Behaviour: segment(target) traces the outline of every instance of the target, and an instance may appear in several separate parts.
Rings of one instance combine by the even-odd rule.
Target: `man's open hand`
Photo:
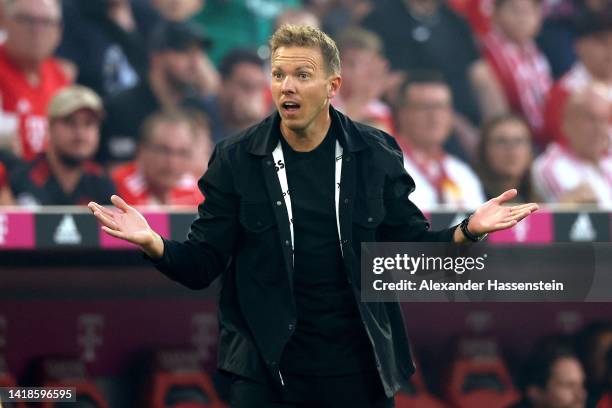
[[[532,213],[538,210],[538,205],[534,203],[530,203],[511,206],[502,205],[517,195],[517,189],[511,189],[488,201],[479,207],[472,216],[467,227],[471,234],[480,235],[510,228]]]
[[[112,195],[111,201],[117,209],[108,209],[94,202],[89,202],[88,207],[102,225],[102,229],[111,236],[124,240],[139,246],[150,256],[157,259],[163,255],[163,242],[157,233],[151,229],[143,215],[129,205],[117,195]]]

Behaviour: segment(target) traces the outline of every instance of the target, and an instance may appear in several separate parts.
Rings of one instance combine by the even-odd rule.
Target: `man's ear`
[[[328,99],[333,99],[337,93],[338,93],[341,86],[342,81],[342,77],[339,75],[332,75],[329,80],[328,85]]]

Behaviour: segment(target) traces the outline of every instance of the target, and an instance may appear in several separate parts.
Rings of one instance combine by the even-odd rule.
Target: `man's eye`
[[[282,73],[278,72],[274,73],[273,72],[273,77],[276,79],[282,79],[283,75]]]
[[[298,74],[298,77],[301,79],[307,79],[309,78],[309,74],[305,73],[302,73]]]

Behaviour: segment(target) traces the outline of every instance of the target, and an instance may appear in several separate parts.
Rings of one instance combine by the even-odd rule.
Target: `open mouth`
[[[300,108],[300,104],[293,102],[285,102],[281,104],[282,109],[286,112],[291,113],[297,112]]]

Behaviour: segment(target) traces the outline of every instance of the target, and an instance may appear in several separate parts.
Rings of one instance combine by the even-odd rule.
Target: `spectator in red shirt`
[[[72,86],[58,92],[49,105],[49,144],[46,152],[39,155],[24,167],[15,171],[11,176],[11,187],[17,203],[23,205],[81,205],[95,199],[101,200],[105,203],[109,203],[109,194],[113,194],[115,190],[110,179],[104,175],[101,167],[91,161],[98,147],[100,122],[103,115],[102,101],[91,89],[81,86]]]
[[[3,132],[10,130],[19,138],[19,154],[26,160],[30,160],[45,149],[47,142],[47,105],[56,92],[68,84],[68,76],[58,61],[51,57],[61,39],[61,10],[57,0],[8,0],[6,4],[5,26],[7,35],[6,42],[0,46],[0,121],[4,122]]]
[[[538,48],[534,40],[541,26],[542,20],[542,6],[540,0],[496,0],[493,18],[493,29],[483,39],[483,50],[487,61],[490,65],[503,89],[509,106],[516,113],[523,115],[536,135],[542,132],[544,120],[543,113],[545,98],[552,84],[552,78],[549,65],[545,57]]]
[[[119,195],[130,205],[153,205],[196,206],[204,200],[198,188],[196,180],[192,173],[193,147],[196,137],[191,117],[180,111],[168,111],[155,113],[148,117],[143,124],[135,160],[116,168],[111,174]]]
[[[567,100],[570,94],[577,92],[593,83],[597,83],[603,89],[608,100],[612,103],[612,15],[601,12],[586,12],[577,17],[575,22],[576,36],[575,47],[578,57],[578,62],[558,81],[554,85],[548,95],[545,110],[545,132],[540,142],[544,144],[554,141],[563,145],[567,145],[567,139],[562,129],[563,114]]]

